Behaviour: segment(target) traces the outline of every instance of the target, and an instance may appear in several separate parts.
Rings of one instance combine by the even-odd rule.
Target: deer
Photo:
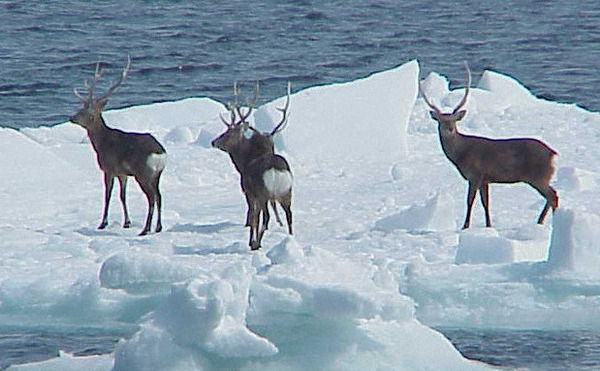
[[[226,131],[212,141],[212,146],[229,154],[232,161],[241,178],[241,187],[246,199],[248,207],[246,221],[246,226],[250,227],[249,247],[254,251],[260,248],[263,235],[268,228],[270,218],[268,203],[272,204],[278,223],[282,224],[277,213],[276,202],[280,203],[285,213],[289,235],[293,234],[291,205],[293,176],[288,163],[284,157],[274,153],[274,145],[273,136],[281,131],[287,125],[291,86],[289,83],[285,106],[277,109],[282,113],[282,120],[269,132],[260,132],[249,124],[247,120],[254,107],[258,94],[258,83],[255,89],[255,95],[246,112],[243,113],[238,101],[239,91],[238,85],[234,84],[234,103],[228,105],[230,116],[230,122],[220,116],[221,120],[227,127]],[[259,222],[262,215],[262,224],[259,230]]]
[[[453,163],[461,175],[468,183],[467,208],[465,219],[462,229],[469,228],[473,203],[478,190],[485,213],[486,227],[492,227],[489,209],[489,183],[517,183],[522,182],[530,185],[547,200],[537,222],[542,225],[551,206],[553,211],[558,208],[558,195],[555,189],[549,184],[554,172],[553,159],[558,153],[542,141],[532,138],[493,139],[484,137],[463,134],[458,131],[457,122],[463,119],[467,113],[464,107],[467,101],[471,80],[471,72],[465,61],[467,80],[464,95],[458,104],[451,113],[444,113],[428,99],[420,81],[419,88],[424,101],[431,110],[430,115],[433,120],[437,121],[439,138],[443,151],[449,161]]]
[[[98,165],[104,175],[104,206],[101,222],[97,229],[105,229],[108,224],[108,215],[110,200],[115,178],[119,179],[120,189],[120,196],[123,212],[123,228],[129,228],[131,223],[126,202],[126,189],[128,177],[133,176],[147,198],[148,204],[148,210],[145,224],[139,235],[143,236],[150,232],[155,206],[157,210],[156,233],[162,231],[161,213],[162,205],[162,198],[159,188],[160,177],[166,165],[167,156],[165,148],[149,133],[127,132],[108,126],[102,116],[102,112],[110,97],[126,78],[130,69],[131,59],[128,55],[127,64],[118,79],[112,83],[104,94],[98,97],[94,97],[94,90],[103,73],[101,62],[97,63],[93,78],[84,82],[87,89],[87,96],[83,96],[75,87],[73,91],[75,95],[84,106],[75,114],[68,121],[85,129],[96,155]]]

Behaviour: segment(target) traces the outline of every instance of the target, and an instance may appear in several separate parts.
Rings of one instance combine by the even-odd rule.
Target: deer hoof
[[[155,232],[158,233],[162,231],[162,225],[157,225]]]
[[[148,234],[150,232],[147,230],[143,230],[137,235],[140,236],[144,236]]]
[[[130,228],[131,224],[131,221],[125,221],[123,225],[123,228]]]
[[[250,247],[251,249],[251,251],[253,251],[257,250],[261,248],[260,244],[256,243],[253,242]]]
[[[103,221],[98,227],[98,229],[105,229],[107,227],[108,223],[107,221]]]

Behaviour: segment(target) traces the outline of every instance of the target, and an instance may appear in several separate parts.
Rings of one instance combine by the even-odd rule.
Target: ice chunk
[[[169,259],[163,255],[157,254],[137,252],[121,252],[113,255],[104,261],[100,270],[99,276],[102,287],[126,289],[134,291],[151,287],[157,288],[162,287],[170,287],[171,283],[183,281],[198,274],[197,270]]]
[[[443,110],[442,101],[450,92],[449,88],[449,84],[448,80],[444,77],[435,72],[431,72],[426,78],[421,81],[421,86],[430,102],[435,105],[439,108]]]
[[[123,340],[118,344],[115,352],[114,371],[163,371],[190,370],[203,369],[200,362],[202,359],[199,355],[191,353],[184,347],[175,343],[174,338],[167,332],[149,323],[145,323],[140,331],[127,341]]]
[[[565,270],[584,275],[584,277],[593,277],[597,279],[600,275],[600,243],[600,230],[597,225],[600,225],[600,216],[586,212],[582,210],[577,211],[565,208],[558,208],[554,214],[553,221],[553,229],[552,233],[548,259],[548,267],[552,270]]]
[[[487,90],[496,94],[498,98],[509,102],[515,106],[521,106],[535,103],[536,98],[528,89],[515,79],[502,73],[501,73],[488,70],[484,71],[477,87],[481,89]]]
[[[461,233],[459,239],[459,244],[456,253],[455,264],[481,264],[511,263],[514,259],[513,243],[509,240],[500,236],[497,231],[491,228],[480,229],[472,228]]]
[[[570,166],[563,166],[558,169],[556,176],[557,179],[556,184],[557,188],[572,191],[583,191],[595,188],[597,185],[598,177],[597,173]]]
[[[77,371],[81,370],[92,371],[103,371],[112,369],[113,365],[113,355],[91,356],[83,357],[79,356],[75,356],[61,351],[58,358],[54,358],[46,361],[39,362],[21,365],[14,365],[8,368],[8,370],[15,371]]]
[[[272,264],[292,264],[296,263],[300,261],[304,258],[304,253],[301,247],[297,243],[293,237],[287,237],[282,241],[273,247],[266,255],[270,260]]]
[[[343,84],[336,84],[312,88],[295,93],[291,97],[289,122],[286,128],[276,139],[277,149],[291,152],[297,156],[306,156],[310,158],[339,157],[350,157],[371,156],[379,154],[387,157],[405,150],[408,120],[416,100],[418,89],[417,82],[419,71],[419,66],[416,60],[391,70],[374,74],[366,78]],[[285,96],[259,108],[253,115],[257,128],[261,130],[270,130],[281,118],[281,113],[276,109],[284,105]]]

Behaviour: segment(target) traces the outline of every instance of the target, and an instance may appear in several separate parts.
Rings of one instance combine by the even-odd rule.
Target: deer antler
[[[99,60],[96,65],[96,67],[93,78],[91,83],[90,85],[89,80],[86,79],[84,83],[88,92],[88,102],[93,102],[93,92],[95,88],[96,84],[100,79],[102,75],[103,70],[102,69],[101,63]]]
[[[73,91],[75,95],[82,103],[87,104],[88,102],[88,100],[80,94],[76,87],[75,89],[74,87]]]
[[[465,60],[464,64],[466,69],[467,75],[467,82],[465,90],[465,93],[463,97],[456,108],[453,110],[452,114],[456,114],[465,104],[466,103],[470,87],[471,79],[471,75],[469,67],[467,62]]]
[[[439,115],[443,114],[442,113],[441,110],[430,101],[427,97],[423,88],[422,83],[423,82],[419,81],[419,89],[423,98],[423,99],[427,105]]]
[[[257,80],[255,86],[254,96],[252,100],[247,100],[248,111],[244,115],[241,111],[241,108],[238,103],[238,100],[241,89],[240,89],[238,84],[234,85],[235,97],[235,109],[240,119],[239,123],[245,123],[247,118],[248,118],[253,110],[259,95],[259,83]]]
[[[83,97],[75,87],[73,90],[75,95],[81,102],[85,104],[89,104],[93,102],[93,91],[97,82],[100,79],[102,72],[100,60],[96,65],[96,67],[93,78],[91,84],[88,79],[84,80],[84,84],[87,90],[88,94],[88,98]]]
[[[235,120],[235,115],[232,104],[230,103],[229,102],[228,108],[231,118],[231,122],[227,122],[220,112],[219,115],[219,116],[222,122],[229,128],[230,128],[236,125]]]
[[[119,79],[110,86],[106,93],[105,93],[99,98],[96,100],[99,102],[103,101],[108,99],[121,84],[125,78],[126,78],[130,68],[131,60],[130,56],[128,54],[127,64],[122,73]],[[99,74],[98,73],[98,67],[96,76],[99,78],[101,75],[101,70]],[[95,86],[95,81],[97,81],[95,78],[94,84]]]
[[[471,79],[471,75],[470,70],[466,61],[464,63],[467,73],[467,82],[464,96],[453,111],[452,114],[456,114],[460,110],[461,110],[466,103],[470,87]],[[425,93],[421,82],[419,82],[419,89],[424,100],[427,105],[439,115],[443,114],[442,111],[429,100]]]
[[[91,81],[87,79],[83,81],[88,93],[88,98],[85,98],[75,87],[73,91],[75,95],[82,103],[86,104],[90,104],[94,102],[93,93],[97,83],[102,76],[103,70],[102,71],[101,61],[97,62],[96,67],[93,78],[92,77]],[[99,98],[94,101],[101,102],[106,100],[113,94],[116,89],[123,81],[126,77],[130,68],[131,60],[129,54],[127,64],[120,77],[116,82],[111,85],[106,93]]]
[[[282,112],[282,117],[281,121],[277,124],[273,130],[271,131],[270,136],[272,136],[281,131],[286,127],[289,117],[287,110],[288,110],[290,102],[291,86],[291,82],[288,81],[287,94],[286,102],[284,106],[285,107],[279,108],[276,109]]]

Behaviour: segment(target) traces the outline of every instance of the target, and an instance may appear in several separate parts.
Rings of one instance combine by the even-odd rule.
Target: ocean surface
[[[6,1],[0,2],[0,126],[29,127],[65,122],[78,108],[79,102],[73,94],[73,88],[84,89],[84,80],[92,76],[96,62],[102,61],[106,69],[104,83],[111,82],[125,65],[128,53],[132,59],[131,75],[109,102],[109,109],[179,99],[191,96],[207,96],[226,103],[231,98],[233,80],[244,82],[261,81],[261,103],[285,94],[286,82],[291,80],[294,91],[310,86],[350,80],[393,67],[415,58],[421,62],[422,77],[433,70],[450,76],[454,84],[464,84],[463,60],[469,62],[476,82],[484,69],[491,69],[513,76],[539,96],[558,101],[576,104],[600,112],[600,4],[597,0],[553,1],[530,0],[425,2],[417,0],[250,1],[174,1],[146,0],[89,2],[72,0]]]
[[[586,330],[552,331],[526,330],[495,330],[438,328],[455,346],[467,358],[510,369],[549,370],[600,370],[600,333]],[[131,337],[136,330],[134,327],[105,329],[82,327],[31,328],[10,326],[0,326],[0,370],[12,364],[41,361],[57,357],[61,350],[79,356],[101,355],[113,352],[119,339]]]
[[[132,61],[131,72],[124,84],[112,97],[108,109],[180,99],[192,96],[207,96],[226,103],[231,97],[232,83],[239,80],[249,88],[256,79],[261,83],[260,104],[284,94],[287,81],[291,81],[295,91],[311,86],[348,81],[397,66],[415,58],[420,61],[423,77],[433,70],[450,76],[452,85],[463,85],[463,61],[469,61],[475,82],[484,70],[491,69],[513,76],[540,97],[578,105],[594,111],[600,111],[600,4],[597,0],[555,1],[528,0],[431,2],[414,0],[398,1],[306,1],[141,1],[0,1],[0,126],[19,128],[62,123],[80,107],[72,89],[85,89],[84,81],[92,76],[96,62],[101,61],[105,71],[104,84],[99,84],[100,91],[117,77],[130,54]],[[441,329],[465,356],[497,365],[538,369],[575,369],[600,367],[600,334],[586,331],[532,331]],[[4,327],[0,322],[0,369],[8,365],[55,357],[60,349],[80,355],[110,353],[120,337],[132,335],[132,329],[119,329]]]

